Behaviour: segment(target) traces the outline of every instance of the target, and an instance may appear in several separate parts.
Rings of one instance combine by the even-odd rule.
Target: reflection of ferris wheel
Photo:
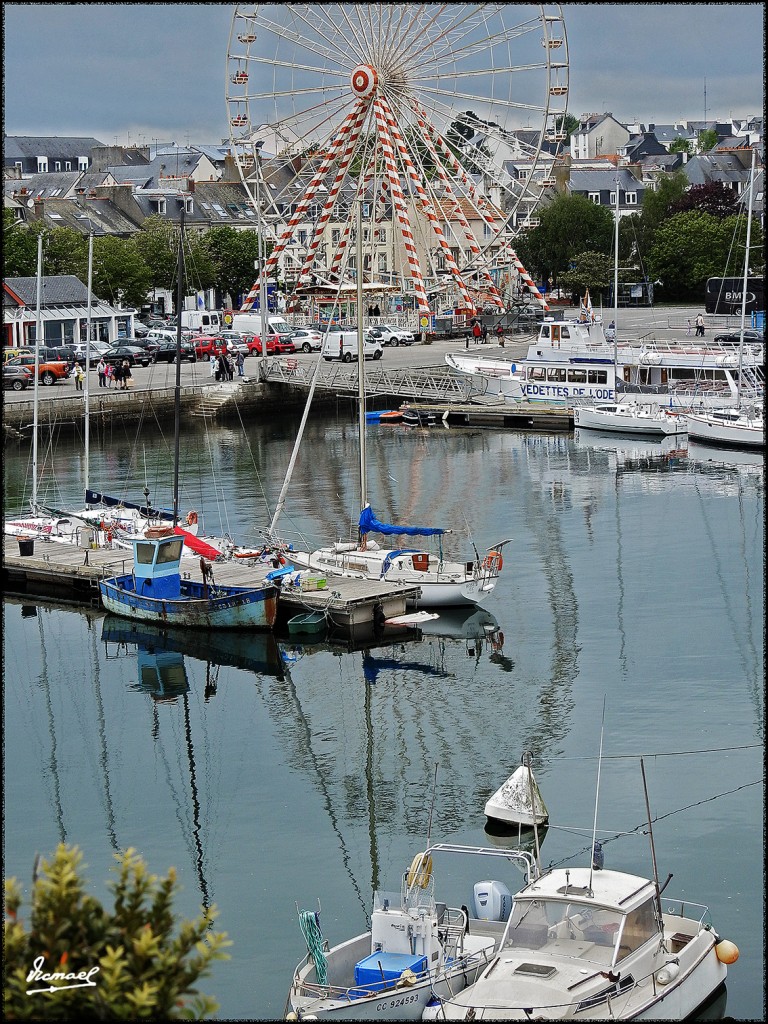
[[[306,5],[286,4],[234,9],[228,50],[227,99],[232,153],[273,248],[264,269],[288,281],[295,295],[314,286],[329,286],[354,276],[361,251],[365,286],[409,292],[421,313],[448,299],[471,310],[489,304],[500,308],[518,281],[535,288],[513,250],[513,237],[530,224],[543,192],[554,185],[554,163],[564,132],[568,87],[568,55],[564,21],[558,5],[494,4],[411,5],[407,4]],[[354,241],[356,216],[362,221],[362,247]],[[255,285],[244,307],[252,303],[258,290]]]

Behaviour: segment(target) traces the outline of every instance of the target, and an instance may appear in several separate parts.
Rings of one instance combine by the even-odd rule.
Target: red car
[[[292,340],[288,337],[272,335],[268,339],[266,345],[267,355],[284,354],[288,354],[295,353],[296,347]],[[258,355],[262,354],[261,338],[255,336],[250,340],[249,347],[249,351]]]
[[[217,355],[222,345],[222,339],[216,336],[200,335],[193,335],[190,340],[192,341],[197,358],[200,359],[210,358],[211,354]]]

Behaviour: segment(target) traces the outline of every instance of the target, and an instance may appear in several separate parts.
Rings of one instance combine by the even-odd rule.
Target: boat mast
[[[88,264],[87,279],[87,330],[85,354],[84,407],[84,435],[85,485],[86,495],[89,488],[89,456],[90,442],[89,419],[89,377],[92,322],[92,286],[93,264],[93,225],[89,218]]]
[[[357,306],[358,377],[359,405],[359,438],[360,460],[360,510],[364,509],[367,503],[366,484],[367,475],[366,468],[365,405],[365,371],[363,321],[363,255],[362,232],[362,196],[358,194],[356,225],[356,265]]]
[[[619,254],[618,246],[619,242],[619,186],[620,180],[617,165],[616,190],[614,218],[615,222],[614,229],[614,317],[614,394],[616,394],[616,379],[618,371],[617,348],[618,324],[618,288]]]
[[[174,464],[173,487],[173,528],[177,526],[179,518],[179,469],[180,447],[180,416],[181,370],[182,309],[184,289],[184,255],[183,251],[184,233],[184,207],[180,213],[180,222],[177,275],[176,312],[177,319],[176,332],[176,369],[174,399]]]
[[[741,404],[742,382],[743,350],[748,282],[750,252],[751,226],[753,202],[755,165],[755,149],[753,146],[750,176],[745,252],[740,333],[737,392],[737,409]]]
[[[40,342],[42,327],[41,305],[42,291],[42,251],[43,235],[42,230],[38,236],[37,267],[36,309],[36,326],[35,349],[33,420],[33,447],[32,470],[32,511],[35,512],[37,508],[38,452],[39,386]]]

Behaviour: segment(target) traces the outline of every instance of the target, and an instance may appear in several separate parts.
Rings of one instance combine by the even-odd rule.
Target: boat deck
[[[133,572],[132,550],[120,548],[84,548],[35,537],[33,554],[26,556],[17,552],[17,538],[5,536],[3,540],[3,584],[6,592],[101,607],[99,583],[102,578]],[[324,589],[293,588],[288,583],[281,589],[278,604],[278,621],[282,621],[302,611],[324,611],[331,625],[346,631],[375,626],[384,619],[404,614],[407,602],[415,602],[420,595],[420,587],[339,577],[326,577],[327,583]],[[213,585],[263,588],[269,567],[262,564],[242,564],[234,561],[213,563]],[[202,582],[200,559],[192,557],[182,560],[182,573]]]

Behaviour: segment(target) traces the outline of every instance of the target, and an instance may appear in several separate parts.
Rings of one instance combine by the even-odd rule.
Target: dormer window
[[[37,161],[37,173],[48,173],[48,158],[46,157],[38,156]]]
[[[166,211],[166,199],[163,197],[154,197],[151,201],[155,207],[155,210],[158,215],[165,215]]]
[[[79,156],[78,159],[78,171],[87,171],[89,164],[89,158],[86,156]]]

